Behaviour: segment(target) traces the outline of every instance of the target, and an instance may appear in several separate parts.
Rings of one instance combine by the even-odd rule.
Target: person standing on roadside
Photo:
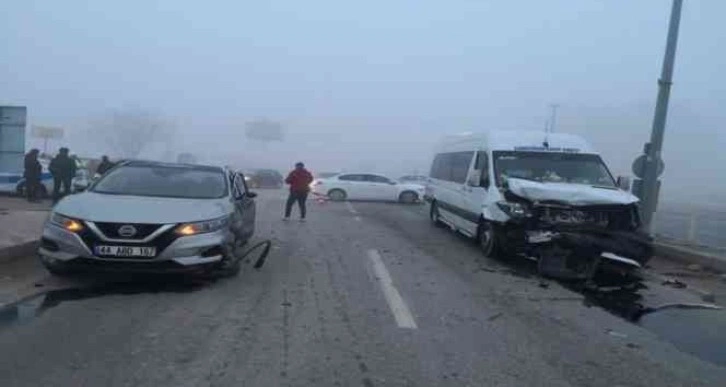
[[[108,159],[108,156],[104,155],[103,154],[101,163],[99,165],[96,170],[96,174],[97,174],[101,176],[103,175],[115,165]]]
[[[39,151],[38,149],[32,149],[25,155],[24,162],[24,172],[26,197],[29,202],[33,202],[38,200],[38,193],[40,192],[40,188],[42,171],[42,167],[38,159]]]
[[[69,149],[64,147],[59,149],[59,153],[51,162],[49,168],[54,180],[54,189],[53,193],[54,201],[56,202],[66,195],[70,194],[71,190],[71,182],[76,173],[76,162],[69,155]],[[62,187],[63,193],[60,193]]]
[[[300,210],[300,220],[305,222],[306,214],[306,200],[310,189],[309,185],[313,182],[313,176],[304,166],[303,162],[299,162],[295,164],[295,169],[290,172],[285,180],[286,183],[290,185],[290,192],[286,203],[284,221],[289,220],[294,203],[297,202]]]

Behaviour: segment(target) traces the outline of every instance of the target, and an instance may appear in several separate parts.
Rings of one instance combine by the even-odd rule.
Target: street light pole
[[[658,82],[659,87],[652,128],[650,142],[646,145],[644,150],[646,158],[644,165],[641,200],[642,206],[643,223],[645,230],[652,232],[652,219],[657,207],[657,200],[660,186],[658,177],[662,171],[661,164],[661,153],[668,108],[668,104],[672,79],[679,28],[682,4],[683,0],[673,0],[661,77]]]
[[[550,105],[551,109],[551,114],[550,125],[549,130],[550,128],[550,133],[554,132],[556,122],[557,108],[560,106],[557,104],[552,104]]]

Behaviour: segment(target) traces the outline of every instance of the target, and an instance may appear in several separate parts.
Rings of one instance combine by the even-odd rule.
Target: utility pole
[[[557,104],[552,104],[550,105],[551,109],[551,115],[549,129],[550,132],[554,132],[556,122],[557,108],[560,106]]]
[[[659,88],[655,110],[650,141],[644,145],[644,156],[640,156],[641,162],[636,161],[633,166],[634,172],[642,178],[641,188],[636,192],[641,198],[641,209],[644,229],[651,233],[653,229],[652,220],[657,207],[657,202],[660,186],[659,176],[664,168],[661,156],[663,140],[668,108],[668,104],[672,80],[682,5],[683,0],[673,0],[661,77],[658,81]]]

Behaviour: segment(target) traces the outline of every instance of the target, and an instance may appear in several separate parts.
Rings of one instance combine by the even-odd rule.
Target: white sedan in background
[[[355,200],[363,200],[396,201],[404,203],[414,203],[418,202],[423,198],[424,190],[424,186],[418,184],[400,183],[381,175],[366,173],[346,173],[328,178],[315,180],[311,185],[312,191],[315,194],[329,197],[332,201]]]

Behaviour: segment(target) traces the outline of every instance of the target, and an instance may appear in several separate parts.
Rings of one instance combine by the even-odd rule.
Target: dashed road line
[[[373,249],[368,250],[368,256],[371,261],[375,275],[382,290],[399,328],[417,329],[416,323],[407,305],[394,285],[390,275],[377,250]]]

